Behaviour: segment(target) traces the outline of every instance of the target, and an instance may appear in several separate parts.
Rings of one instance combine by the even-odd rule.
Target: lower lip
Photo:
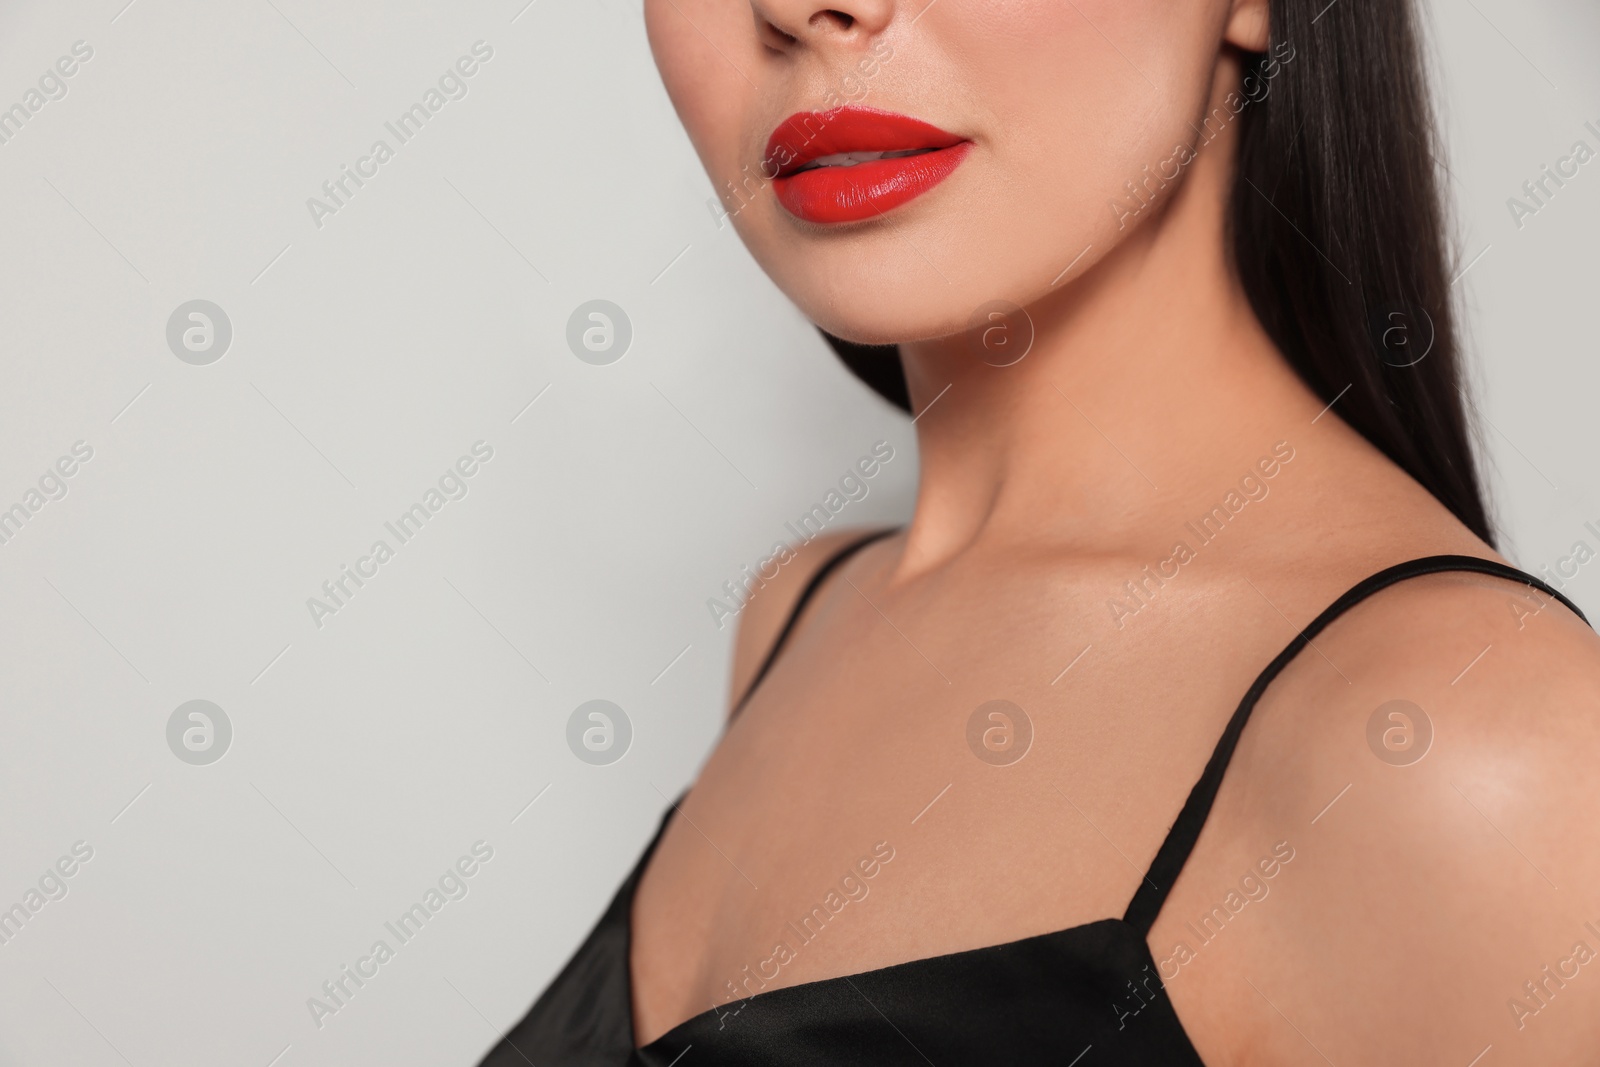
[[[777,198],[787,211],[805,221],[822,224],[850,223],[876,218],[930,191],[956,170],[972,145],[968,141],[954,146],[908,157],[875,160],[848,166],[820,167],[773,180]]]

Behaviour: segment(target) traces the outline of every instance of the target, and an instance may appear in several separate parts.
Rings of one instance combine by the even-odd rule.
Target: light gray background
[[[651,67],[638,0],[561,0],[324,5],[303,0],[107,0],[90,4],[8,3],[0,17],[0,106],[10,106],[78,39],[95,55],[0,153],[0,508],[12,504],[79,438],[95,455],[0,554],[0,908],[10,906],[78,839],[96,852],[0,954],[0,1064],[470,1064],[526,1007],[583,935],[718,733],[732,631],[714,626],[705,604],[880,437],[899,455],[839,522],[868,525],[904,516],[916,478],[910,425],[853,383],[705,205],[712,194]],[[1585,0],[1437,0],[1434,14],[1463,277],[1491,474],[1511,557],[1536,570],[1600,525],[1600,475],[1594,464],[1600,160],[1518,230],[1504,202],[1600,120],[1600,10]],[[452,903],[319,1030],[305,1004],[452,864],[481,838],[496,851]],[[454,99],[320,230],[304,205],[453,63],[481,38],[495,53]],[[306,603],[479,439],[495,458],[335,616],[314,627]],[[606,368],[579,362],[564,345],[568,314],[594,297],[624,306],[635,330],[627,357]],[[565,746],[568,713],[595,697],[616,701],[633,720],[633,748],[612,766],[584,765]],[[207,368],[180,363],[165,346],[167,316],[195,297],[217,302],[233,321],[232,349]],[[231,716],[233,747],[210,767],[181,763],[164,739],[172,709],[202,697]],[[1599,566],[1569,585],[1579,603],[1600,610]],[[1366,0],[1343,0],[1327,17],[1359,17]]]

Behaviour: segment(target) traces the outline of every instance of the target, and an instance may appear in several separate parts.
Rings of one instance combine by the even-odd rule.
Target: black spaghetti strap
[[[1410,560],[1379,572],[1358,583],[1325,610],[1286,646],[1257,678],[1237,708],[1209,760],[1128,907],[1123,920],[1147,936],[1195,846],[1211,810],[1227,768],[1243,730],[1258,700],[1277,675],[1323,630],[1346,611],[1372,595],[1400,581],[1433,573],[1467,571],[1518,581],[1555,599],[1588,624],[1587,618],[1575,604],[1542,581],[1519,570],[1494,561],[1462,555],[1437,555]]]
[[[729,716],[729,722],[738,715],[772,667],[795,626],[804,608],[829,575],[860,549],[895,532],[898,528],[893,527],[877,531],[850,542],[835,552],[815,571],[792,607],[782,628],[744,694],[733,708]]]

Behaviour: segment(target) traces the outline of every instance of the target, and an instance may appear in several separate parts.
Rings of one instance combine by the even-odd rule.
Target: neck
[[[1229,264],[1223,222],[1236,146],[1221,139],[1203,149],[1184,179],[1143,215],[1135,232],[1102,238],[1111,251],[1099,260],[1092,246],[1076,273],[1025,309],[1034,337],[1026,356],[1010,366],[993,366],[1009,356],[982,357],[972,334],[900,346],[916,420],[922,474],[916,509],[897,577],[906,578],[935,567],[976,544],[1038,542],[1093,553],[1136,551],[1181,525],[1189,509],[1238,476],[1259,454],[1305,425],[1321,406],[1267,338]],[[1015,345],[1028,328],[1014,319],[990,339]]]

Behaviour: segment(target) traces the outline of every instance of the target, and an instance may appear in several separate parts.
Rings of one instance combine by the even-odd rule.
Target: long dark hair
[[[1437,174],[1439,152],[1412,3],[1404,0],[1337,10],[1322,0],[1270,0],[1273,47],[1246,61],[1246,79],[1269,82],[1271,91],[1241,112],[1239,160],[1229,207],[1234,262],[1255,314],[1292,367],[1343,419],[1428,490],[1478,536],[1492,545],[1494,537],[1474,455],[1452,309],[1444,215]],[[896,346],[858,345],[824,334],[850,370],[888,400],[909,412],[909,397]],[[1286,44],[1294,57],[1267,75],[1263,70]]]

